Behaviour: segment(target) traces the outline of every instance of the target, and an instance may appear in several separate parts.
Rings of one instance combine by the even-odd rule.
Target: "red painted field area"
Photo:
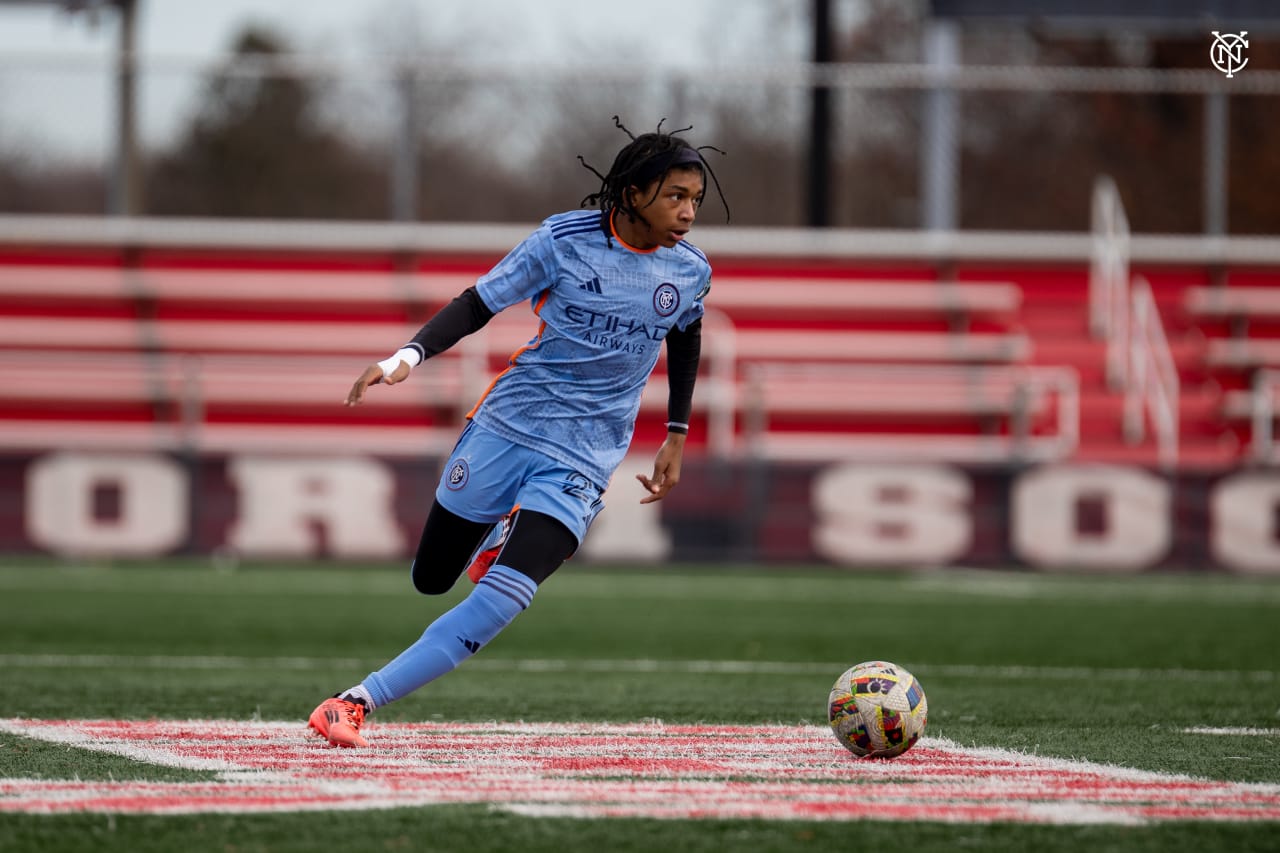
[[[72,721],[0,720],[0,731],[119,755],[151,764],[215,772],[214,780],[194,783],[0,779],[0,811],[37,813],[96,812],[156,814],[368,809],[453,803],[483,803],[528,815],[599,817],[934,820],[961,822],[1113,823],[1135,824],[1169,820],[1280,821],[1280,787],[1204,780],[964,746],[930,738],[893,761],[859,760],[847,753],[824,727],[625,724],[434,723],[370,725],[368,750],[339,750],[304,734],[301,723],[201,721]]]

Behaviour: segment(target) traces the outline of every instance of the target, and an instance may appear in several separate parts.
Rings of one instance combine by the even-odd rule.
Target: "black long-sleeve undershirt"
[[[405,346],[416,349],[423,361],[450,348],[464,337],[482,329],[495,315],[484,303],[474,286],[468,288],[432,316]],[[668,401],[668,423],[688,424],[692,413],[692,398],[700,361],[701,341],[701,320],[697,320],[683,331],[673,327],[666,336],[669,396]],[[688,432],[685,428],[677,426],[668,428],[677,432]]]
[[[448,349],[464,337],[477,331],[487,324],[494,314],[484,303],[474,286],[468,288],[432,316],[405,346],[419,350],[422,361]]]
[[[666,337],[669,394],[668,403],[668,423],[688,424],[692,413],[692,398],[700,361],[702,320],[698,319],[683,331],[673,327]],[[670,431],[687,432],[687,428],[669,427]]]

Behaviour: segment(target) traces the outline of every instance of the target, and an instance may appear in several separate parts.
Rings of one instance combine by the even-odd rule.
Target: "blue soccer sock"
[[[370,674],[362,683],[377,707],[402,698],[422,686],[451,671],[495,637],[528,606],[537,590],[537,584],[524,574],[505,566],[494,565],[466,598],[434,621],[417,641],[381,669]]]

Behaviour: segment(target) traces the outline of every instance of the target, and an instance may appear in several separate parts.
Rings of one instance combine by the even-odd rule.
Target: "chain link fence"
[[[824,224],[840,227],[1084,231],[1092,179],[1101,172],[1115,176],[1137,232],[1259,234],[1280,231],[1280,214],[1264,187],[1280,178],[1271,143],[1280,72],[1252,67],[1228,77],[1213,67],[1206,45],[1203,70],[969,65],[949,67],[919,63],[758,65],[643,71],[627,66],[395,61],[359,66],[314,56],[255,54],[217,61],[151,54],[134,62],[40,54],[0,55],[0,212],[262,217],[416,221],[536,221],[552,211],[575,207],[596,182],[577,156],[603,173],[625,138],[611,120],[617,114],[632,132],[693,126],[688,138],[726,150],[710,157],[736,225],[811,225],[813,195],[823,193]],[[827,147],[816,147],[810,120],[815,90],[831,93]],[[121,91],[134,90],[138,132],[121,127]],[[17,93],[41,93],[39,114],[16,115],[10,107]],[[725,216],[712,190],[703,217],[714,224]],[[815,171],[814,151],[832,153]]]

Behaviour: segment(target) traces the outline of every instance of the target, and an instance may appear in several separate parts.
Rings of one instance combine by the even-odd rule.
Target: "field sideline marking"
[[[213,779],[187,782],[0,778],[0,811],[42,814],[81,812],[123,814],[249,813],[354,810],[473,803],[531,816],[934,821],[1136,825],[1181,820],[1280,821],[1280,784],[1226,782],[990,748],[965,747],[943,738],[927,738],[894,761],[857,760],[836,743],[825,725],[669,725],[661,723],[393,723],[369,725],[370,749],[339,750],[305,734],[299,722],[68,720],[0,719],[0,732],[123,756],[150,764],[212,772]]]
[[[869,585],[932,602],[951,602],[956,595],[995,600],[1048,600],[1052,602],[1128,606],[1135,601],[1167,603],[1189,602],[1250,606],[1280,604],[1280,584],[1268,578],[1251,578],[1222,574],[1214,577],[1223,583],[1206,583],[1204,577],[1195,575],[1099,576],[1006,571],[957,566],[946,570],[889,574],[850,572],[846,575],[744,576],[732,587],[713,582],[714,575],[680,574],[655,576],[625,575],[622,579],[606,573],[588,572],[557,588],[557,595],[571,600],[617,599],[621,582],[628,596],[655,601],[713,600],[730,602],[830,603],[834,596],[852,602],[865,598]],[[351,594],[350,585],[321,571],[303,586],[284,572],[267,582],[258,576],[253,584],[219,584],[219,576],[200,568],[196,587],[186,571],[150,572],[145,589],[198,596],[277,596],[282,594],[326,597]],[[125,570],[124,581],[113,578],[109,570],[67,568],[47,571],[37,566],[0,566],[0,590],[53,591],[60,590],[122,592],[138,581]],[[379,571],[359,580],[361,596],[400,596],[410,589],[407,571],[400,575]],[[1093,583],[1108,578],[1116,583]],[[236,573],[224,573],[224,578],[234,578]]]
[[[1212,735],[1233,735],[1275,737],[1280,736],[1280,729],[1274,728],[1234,727],[1201,727],[1182,728],[1182,733]]]
[[[522,659],[484,658],[468,661],[467,669],[504,672],[600,672],[757,675],[838,675],[849,663],[766,661],[622,659]],[[212,656],[53,654],[0,654],[0,667],[25,668],[114,668],[226,670],[260,668],[307,671],[377,667],[379,660],[350,658]],[[1128,681],[1134,679],[1165,679],[1220,682],[1274,682],[1280,674],[1269,670],[1207,670],[998,665],[943,664],[918,663],[909,668],[920,677],[962,678],[983,677],[1023,680],[1039,679]]]

